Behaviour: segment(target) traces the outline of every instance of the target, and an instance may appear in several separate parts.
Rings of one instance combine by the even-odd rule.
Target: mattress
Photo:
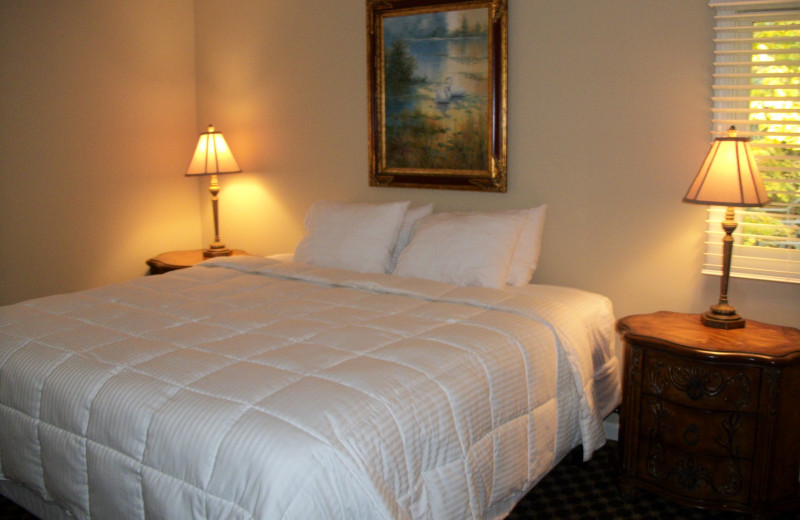
[[[585,459],[605,442],[601,418],[619,403],[618,363],[613,354],[613,311],[607,298],[580,290],[550,286],[498,289],[467,287],[382,274],[365,274],[254,257],[212,259],[192,268],[72,294],[48,297],[0,308],[0,491],[45,518],[400,519],[504,518],[520,498],[576,445],[582,445]]]

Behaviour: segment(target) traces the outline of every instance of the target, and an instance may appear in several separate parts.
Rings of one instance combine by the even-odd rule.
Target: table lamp
[[[242,171],[233,156],[222,134],[216,131],[213,125],[209,125],[208,130],[200,135],[197,146],[187,171],[185,175],[211,175],[209,190],[212,204],[215,238],[213,243],[202,252],[206,258],[231,255],[231,250],[220,241],[218,211],[218,196],[220,189],[217,174],[237,173]]]
[[[733,207],[745,207],[764,206],[769,201],[746,137],[736,137],[736,128],[731,126],[728,132],[728,137],[719,137],[715,139],[698,173],[683,199],[684,202],[709,205],[726,206],[725,219],[721,224],[724,231],[721,287],[718,303],[710,308],[701,318],[704,325],[711,327],[725,329],[734,329],[744,327],[746,322],[729,303],[727,294],[733,244],[732,232],[737,228]]]

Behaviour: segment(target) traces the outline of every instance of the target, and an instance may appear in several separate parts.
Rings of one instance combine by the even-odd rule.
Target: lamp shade
[[[222,134],[216,131],[213,125],[209,125],[207,132],[202,133],[198,140],[197,146],[187,171],[185,175],[210,175],[232,173],[237,173],[242,171],[229,148]]]
[[[752,154],[746,137],[736,137],[734,127],[729,137],[720,137],[715,139],[699,171],[682,201],[691,203],[737,207],[762,206],[769,202],[761,177]]]

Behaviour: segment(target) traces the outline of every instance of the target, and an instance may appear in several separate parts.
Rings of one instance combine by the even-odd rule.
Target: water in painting
[[[487,170],[489,158],[489,59],[488,8],[479,8],[390,17],[384,18],[384,91],[385,163],[386,167],[455,170]]]

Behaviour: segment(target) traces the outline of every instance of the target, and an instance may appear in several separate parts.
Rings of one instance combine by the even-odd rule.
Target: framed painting
[[[507,0],[366,0],[368,33],[369,157],[370,167],[369,178],[371,186],[453,189],[505,192],[507,183],[506,163],[507,147]]]

